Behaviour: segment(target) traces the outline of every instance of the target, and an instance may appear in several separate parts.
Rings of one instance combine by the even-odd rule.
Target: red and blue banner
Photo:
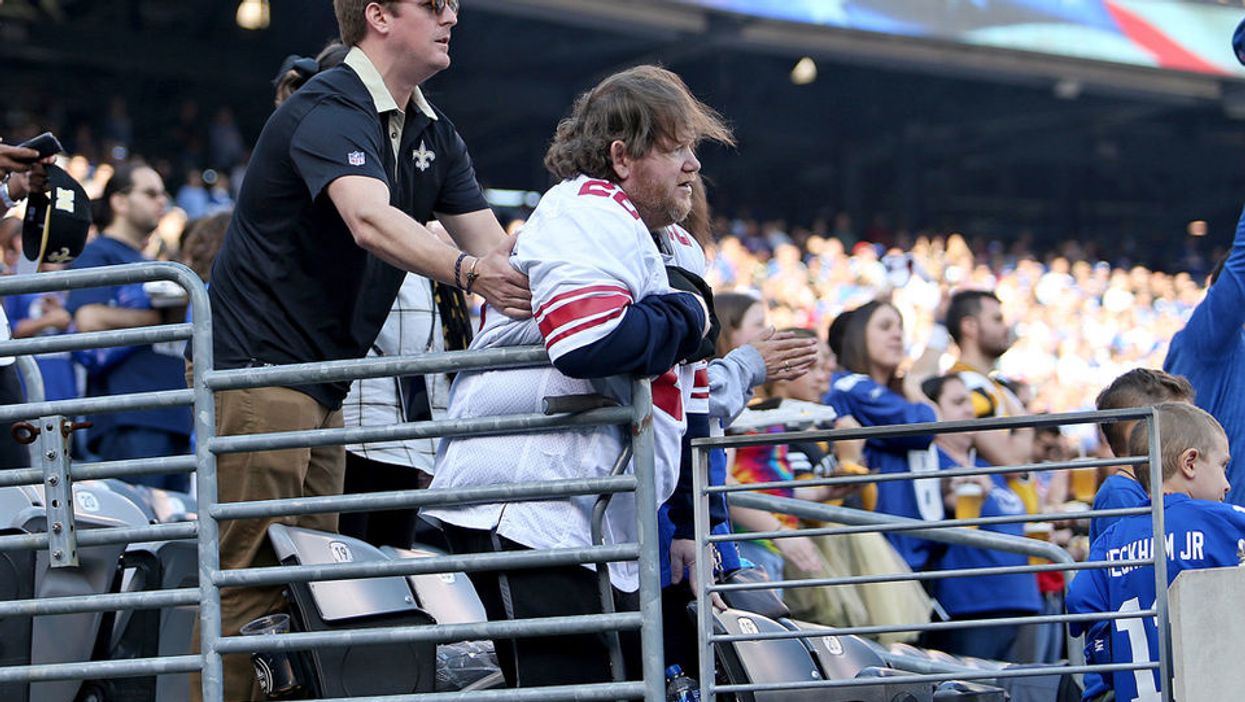
[[[863,31],[907,36],[1125,64],[1217,75],[1245,77],[1231,47],[1232,33],[1245,11],[1205,0],[681,0],[685,3],[750,16]]]

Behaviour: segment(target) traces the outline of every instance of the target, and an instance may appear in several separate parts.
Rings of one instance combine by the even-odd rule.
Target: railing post
[[[191,377],[193,396],[193,425],[196,439],[195,450],[197,469],[195,473],[198,505],[198,575],[200,595],[199,618],[199,639],[201,662],[201,690],[204,702],[224,702],[222,659],[216,648],[222,634],[220,590],[215,581],[220,569],[219,538],[219,523],[211,513],[218,496],[215,454],[210,451],[211,440],[215,437],[215,404],[213,394],[205,379],[214,364],[211,328],[211,312],[206,289],[199,285],[186,287],[189,293],[194,331],[191,342],[193,359]]]
[[[70,458],[67,446],[68,441],[66,419],[58,415],[40,417],[36,426],[37,434],[35,444],[38,448],[38,459],[44,473],[45,502],[47,511],[47,530],[49,541],[50,568],[74,567],[78,565],[77,545],[74,510],[74,496],[70,474]]]
[[[637,483],[635,500],[639,522],[639,605],[642,616],[641,638],[645,695],[646,702],[664,702],[664,651],[659,554],[659,535],[657,519],[657,499],[655,479],[655,443],[652,418],[652,392],[650,379],[642,378],[633,382],[632,403],[634,413],[631,427],[634,467]]]
[[[712,690],[715,674],[715,658],[713,646],[709,639],[713,629],[712,605],[706,589],[713,580],[713,560],[710,555],[711,547],[707,539],[710,531],[709,506],[710,495],[705,491],[708,484],[708,458],[710,449],[693,448],[692,464],[693,470],[694,518],[694,532],[696,559],[694,567],[696,575],[697,629],[698,681],[702,702],[713,702],[714,696]]]
[[[1149,433],[1149,464],[1150,478],[1148,487],[1151,499],[1154,545],[1153,549],[1156,599],[1155,604],[1159,659],[1159,688],[1162,702],[1171,702],[1173,674],[1171,655],[1168,585],[1168,555],[1166,550],[1165,510],[1162,485],[1163,479],[1160,429],[1156,411],[1152,410],[1150,416],[1145,420]]]

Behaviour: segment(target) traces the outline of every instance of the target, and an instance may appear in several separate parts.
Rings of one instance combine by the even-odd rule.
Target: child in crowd
[[[1226,433],[1216,420],[1204,411],[1186,403],[1170,402],[1155,406],[1162,447],[1163,502],[1166,518],[1166,545],[1168,586],[1183,570],[1239,565],[1239,540],[1245,537],[1245,509],[1221,503],[1230,487],[1225,472],[1230,458]],[[1152,609],[1156,599],[1155,576],[1151,566],[1125,566],[1087,571],[1074,580],[1068,592],[1069,613],[1119,613]],[[1069,624],[1074,635],[1087,628],[1085,647],[1087,661],[1092,664],[1125,664],[1157,661],[1158,635],[1153,617]],[[1102,533],[1091,549],[1090,560],[1118,561],[1149,558],[1155,546],[1150,514],[1122,517]],[[1087,677],[1083,700],[1110,700],[1158,699],[1158,670],[1122,670],[1091,680]],[[1128,445],[1131,455],[1142,455],[1148,451],[1149,432],[1144,425],[1133,428]],[[1149,465],[1135,467],[1141,485],[1149,485]]]
[[[1194,390],[1184,377],[1171,375],[1163,371],[1138,367],[1118,377],[1098,395],[1096,402],[1098,411],[1145,407],[1167,402],[1194,403]],[[1148,501],[1147,487],[1139,483],[1133,467],[1123,466],[1105,480],[1095,496],[1092,509],[1097,510],[1132,508],[1139,506]],[[1128,441],[1137,419],[1101,424],[1101,430],[1114,456],[1119,457],[1129,456]],[[1090,533],[1091,544],[1112,524],[1121,517],[1102,517],[1091,520]],[[1149,453],[1146,445],[1141,453]]]

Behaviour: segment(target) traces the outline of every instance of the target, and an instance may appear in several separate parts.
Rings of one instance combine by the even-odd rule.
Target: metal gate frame
[[[194,455],[73,465],[61,454],[25,469],[0,472],[0,487],[39,484],[68,493],[75,480],[195,471],[199,505],[199,521],[139,527],[0,536],[0,551],[42,549],[184,539],[197,539],[199,588],[0,602],[0,617],[199,606],[201,654],[117,661],[0,667],[0,682],[103,679],[201,671],[204,700],[223,700],[221,654],[303,650],[340,644],[361,645],[419,641],[432,642],[639,630],[644,658],[642,681],[542,688],[348,698],[352,700],[566,700],[665,699],[657,510],[639,510],[639,543],[427,558],[401,561],[220,570],[219,523],[226,519],[528,500],[634,491],[639,504],[657,504],[650,381],[634,380],[631,405],[576,412],[418,422],[389,426],[216,437],[214,393],[224,390],[442,372],[542,366],[550,362],[543,348],[520,348],[336,361],[227,371],[213,370],[211,312],[204,283],[184,265],[152,262],[0,278],[0,296],[170,280],[188,291],[192,323],[0,341],[0,357],[190,340],[194,360],[191,389],[48,402],[42,400],[0,407],[0,425],[33,417],[47,418],[192,405],[196,447]],[[449,572],[616,562],[638,560],[640,611],[468,624],[226,637],[221,634],[220,588]],[[218,504],[216,456],[225,453],[430,437],[459,437],[576,429],[607,425],[625,425],[633,458],[634,474],[576,480],[490,486],[465,490],[429,490]],[[73,499],[49,509],[48,522],[73,523]]]
[[[930,664],[892,655],[888,660],[898,668],[928,672],[885,678],[884,683],[934,683],[951,680],[982,680],[1049,675],[1053,672],[1075,674],[1159,669],[1162,702],[1171,702],[1172,666],[1166,556],[1157,547],[1150,559],[1074,562],[1062,548],[1038,540],[967,528],[995,524],[1067,520],[1067,514],[1045,514],[923,521],[751,492],[765,489],[866,484],[886,481],[964,476],[1146,464],[1150,465],[1150,494],[1162,495],[1160,437],[1154,408],[1130,409],[827,430],[822,430],[701,438],[692,441],[694,474],[699,674],[702,701],[712,702],[718,693],[855,687],[881,684],[877,679],[756,684],[715,685],[714,646],[719,643],[807,637],[826,633],[793,631],[722,636],[714,633],[709,594],[734,590],[841,585],[1018,573],[1065,572],[1131,566],[1153,566],[1156,584],[1156,607],[1132,613],[1067,614],[907,625],[834,628],[835,635],[922,631],[978,626],[1082,622],[1155,617],[1158,631],[1159,662],[1133,664],[1078,665],[993,671]],[[983,468],[969,467],[927,473],[903,472],[736,485],[708,486],[707,479],[708,454],[711,449],[767,446],[801,442],[883,438],[1105,422],[1137,419],[1148,427],[1149,453],[1145,456],[1071,461]],[[709,547],[718,542],[861,533],[901,532],[940,542],[998,550],[1050,559],[1050,564],[920,572],[887,576],[859,576],[732,585],[713,585]],[[724,493],[732,505],[790,514],[805,519],[842,523],[846,526],[734,534],[711,535],[709,531],[709,498]],[[1146,507],[1079,512],[1076,519],[1151,514],[1154,534],[1166,534],[1162,499]]]

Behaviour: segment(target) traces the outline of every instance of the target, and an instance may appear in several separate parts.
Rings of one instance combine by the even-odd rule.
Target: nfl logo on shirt
[[[355,151],[348,154],[348,163],[352,166],[363,166],[365,163],[365,154],[360,151]]]

